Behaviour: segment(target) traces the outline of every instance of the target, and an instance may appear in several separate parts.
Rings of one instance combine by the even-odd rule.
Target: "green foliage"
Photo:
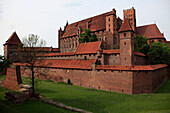
[[[92,34],[91,30],[89,29],[85,29],[85,33],[81,34],[79,39],[77,40],[81,43],[90,42],[98,41],[97,36],[96,34]]]
[[[136,52],[140,52],[146,54],[146,56],[149,51],[150,47],[147,42],[148,39],[142,36],[138,35],[136,35],[134,42],[134,47]]]
[[[169,65],[170,65],[170,48],[167,44],[159,42],[156,42],[152,44],[150,50],[148,54],[150,57],[152,65],[153,64],[158,64],[165,63]]]
[[[5,68],[6,70],[6,68],[11,66],[9,65],[13,63],[9,60],[5,58],[3,57],[5,56],[0,56],[0,72],[3,72]]]

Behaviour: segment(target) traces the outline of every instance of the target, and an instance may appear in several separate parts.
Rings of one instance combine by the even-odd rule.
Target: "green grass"
[[[114,113],[165,113],[170,113],[170,79],[168,79],[164,85],[155,93],[151,94],[133,95],[120,94],[118,93],[104,91],[86,88],[70,85],[63,84],[50,81],[51,80],[45,81],[41,80],[41,81],[37,90],[35,90],[41,94],[39,95],[41,95],[50,99],[52,99],[58,102],[64,103],[64,104],[83,109],[96,113],[102,112],[103,113],[109,113],[107,112]],[[17,105],[9,105],[10,107],[19,111],[24,112],[25,109],[31,108],[31,110],[27,112],[33,112],[31,111],[37,112],[37,109],[32,109],[33,106],[37,104],[38,108],[41,109],[45,108],[50,110],[47,112],[53,112],[54,109],[53,106],[48,105],[38,102],[28,102],[24,104],[16,106]],[[29,78],[22,77],[24,82]],[[0,99],[3,99],[3,97],[0,91]],[[44,110],[40,111],[42,112],[42,113],[47,111]],[[49,106],[50,107],[45,107],[45,106]],[[63,112],[67,112],[69,111],[65,111]]]
[[[10,102],[8,102],[8,101],[4,99],[4,96],[5,92],[9,91],[9,89],[4,88],[0,87],[0,113],[71,113],[73,112],[62,109],[58,107],[52,106],[48,104],[43,103],[39,101],[30,101],[26,102],[23,104],[21,104],[15,105]],[[5,76],[0,76],[0,81],[3,78],[5,78]],[[26,80],[25,78],[24,81]]]

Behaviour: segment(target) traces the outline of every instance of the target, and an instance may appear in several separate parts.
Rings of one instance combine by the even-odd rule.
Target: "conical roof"
[[[134,32],[129,22],[128,18],[124,18],[124,22],[122,23],[121,27],[118,32],[131,31],[133,31]]]
[[[15,31],[6,42],[4,45],[9,44],[17,44],[15,45],[21,44],[21,42],[17,34],[16,33]]]

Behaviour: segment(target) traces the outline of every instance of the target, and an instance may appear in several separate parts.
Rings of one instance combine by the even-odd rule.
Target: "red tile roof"
[[[144,56],[145,58],[146,55],[142,53],[138,52],[134,52],[134,54],[140,56]]]
[[[33,47],[24,47],[24,50],[27,51],[34,51],[32,50],[36,51],[49,52],[54,52],[58,51],[58,48],[44,47],[37,47],[31,48]],[[20,50],[22,49],[18,49],[18,51]]]
[[[46,57],[50,56],[48,57],[53,56],[71,56],[75,55],[75,52],[69,52],[65,53],[49,53],[41,55],[42,56],[48,56]]]
[[[77,30],[80,25],[82,32],[83,34],[84,32],[84,30],[88,28],[86,27],[89,26],[88,30],[89,28],[92,32],[101,30],[105,30],[106,28],[106,15],[111,14],[113,14],[113,12],[111,11],[100,15],[99,15],[86,19],[79,21],[78,22],[67,25],[67,26],[63,35],[62,38],[72,36],[77,35]]]
[[[101,53],[108,54],[120,53],[120,49],[117,49],[113,50],[103,50],[103,52]]]
[[[134,31],[133,30],[129,22],[128,18],[124,18],[124,22],[122,23],[121,27],[118,32],[130,31]]]
[[[156,24],[149,24],[151,25],[147,25],[136,27],[136,35],[140,35],[145,37],[148,38],[164,38],[163,34],[161,33]]]
[[[15,31],[6,42],[4,45],[9,44],[13,44],[17,45],[21,44],[21,42],[17,34],[16,33]]]
[[[155,70],[167,67],[167,65],[165,64],[159,64],[157,65],[145,65],[139,66],[141,65],[131,66],[123,66],[109,65],[98,65],[97,64],[96,69],[109,70],[132,70],[136,71],[141,70],[147,70],[147,71],[151,70]]]
[[[75,54],[86,54],[93,53],[97,53],[97,50],[99,50],[101,45],[101,41],[97,41],[95,42],[81,43],[79,44]]]
[[[87,60],[74,60],[76,59],[72,60],[54,60],[51,59],[47,60],[41,60],[36,62],[35,66],[48,67],[55,68],[59,68],[74,69],[92,69],[92,62],[96,62],[96,61],[95,59]],[[15,63],[12,65],[26,65],[26,63]]]
[[[104,54],[116,54],[114,53],[120,54],[120,49],[116,49],[114,50],[103,50],[102,54],[103,53]],[[140,56],[144,56],[145,58],[146,55],[142,53],[138,52],[134,52],[134,54]]]

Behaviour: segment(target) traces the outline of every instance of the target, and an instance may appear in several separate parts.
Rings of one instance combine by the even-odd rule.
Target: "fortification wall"
[[[144,71],[146,70],[140,71],[134,71],[128,70],[124,71],[118,70],[94,70],[96,71],[88,70],[80,70],[66,69],[42,68],[42,70],[46,73],[46,77],[39,77],[42,79],[49,79],[56,82],[62,82],[60,81],[67,82],[69,78],[73,84],[74,85],[90,88],[109,91],[122,93],[129,94],[130,94],[151,93],[164,82],[167,78],[168,73],[167,68],[164,68],[152,71]],[[31,71],[26,70],[25,73],[22,73],[23,76],[28,76],[30,72]]]
[[[133,79],[133,94],[147,93],[151,93],[155,91],[159,86],[167,80],[168,76],[168,68],[164,68],[160,69],[151,71],[138,71],[134,72]]]
[[[47,77],[41,77],[41,79],[49,79],[58,82],[62,81],[67,82],[69,78],[73,84],[74,85],[81,86],[89,88],[93,88],[97,89],[110,91],[124,93],[128,94],[132,94],[132,83],[133,73],[129,71],[113,71],[115,72],[110,71],[106,71],[106,72],[102,70],[98,71],[79,70],[63,69],[51,69],[43,68],[47,73],[46,72]],[[23,76],[27,76],[30,75],[30,71],[29,70],[25,70],[25,73],[21,72]]]

